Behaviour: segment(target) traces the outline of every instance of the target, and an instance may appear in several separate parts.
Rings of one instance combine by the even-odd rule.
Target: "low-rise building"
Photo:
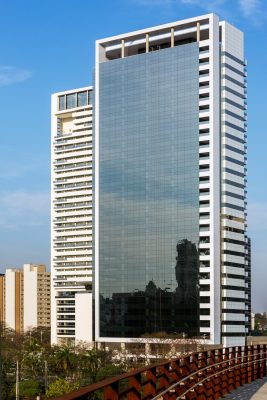
[[[8,327],[14,330],[18,333],[29,330],[33,327],[50,327],[50,273],[46,271],[45,265],[41,264],[24,264],[22,269],[10,268],[6,269],[6,273],[0,277],[0,320]]]
[[[24,332],[32,327],[36,327],[40,326],[45,327],[50,327],[50,272],[47,272],[45,265],[39,264],[24,264],[23,269],[23,285],[24,301],[23,322],[23,326]]]
[[[5,325],[20,334],[23,330],[23,277],[21,269],[11,268],[7,268],[5,275]]]
[[[0,325],[1,323],[2,325],[5,320],[5,276],[4,274],[0,274]]]

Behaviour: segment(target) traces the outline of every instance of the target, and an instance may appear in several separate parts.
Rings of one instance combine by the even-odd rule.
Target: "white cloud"
[[[10,85],[27,80],[31,77],[31,72],[28,70],[14,67],[10,66],[1,66],[0,64],[0,87],[3,86]]]
[[[27,165],[15,164],[14,162],[9,165],[2,165],[0,161],[0,179],[8,179],[20,177],[24,175],[25,175],[25,173],[29,171],[31,166]]]
[[[49,198],[48,194],[40,193],[36,193],[32,192],[32,193],[20,191],[8,194],[2,197],[1,201],[2,205],[6,206],[10,208],[19,212],[23,211],[30,210],[34,212],[39,212],[43,213],[45,211]]]
[[[239,4],[240,10],[244,18],[246,18],[250,21],[256,26],[261,26],[266,19],[267,18],[266,9],[264,11],[262,0],[238,0]]]
[[[159,5],[161,6],[173,4],[174,5],[182,4],[195,5],[207,10],[212,10],[217,9],[217,7],[225,3],[226,0],[135,0],[137,3],[145,5]]]
[[[141,5],[150,6],[155,6],[157,5],[162,6],[172,4],[174,0],[131,0],[135,3],[137,3]]]
[[[241,16],[242,17],[248,19],[253,24],[257,26],[261,24],[265,18],[266,20],[266,14],[263,10],[262,4],[262,0],[130,0],[142,5],[157,6],[177,6],[181,5],[185,7],[193,6],[198,7],[204,10],[204,12],[212,12],[217,14],[227,19],[234,20]]]
[[[245,17],[249,17],[259,10],[260,2],[259,0],[239,0],[239,6],[242,13]]]
[[[228,0],[178,0],[181,4],[188,5],[193,5],[197,6],[201,8],[207,12],[213,12],[219,14],[223,13],[225,16],[225,9],[223,9],[224,6],[227,1]]]
[[[50,198],[48,193],[42,193],[19,191],[6,193],[0,193],[0,226],[3,229],[22,230],[26,227],[35,226],[40,226],[47,223],[50,211]]]
[[[181,0],[179,1],[183,4],[190,4],[200,6],[200,7],[208,9],[219,6],[225,3],[227,1],[225,0]]]

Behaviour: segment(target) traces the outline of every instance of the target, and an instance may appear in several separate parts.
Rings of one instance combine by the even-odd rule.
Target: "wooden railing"
[[[266,368],[267,354],[266,345],[259,345],[255,346],[234,347],[209,350],[170,360],[154,365],[149,366],[115,377],[107,379],[57,398],[56,400],[156,400],[180,400],[184,399],[195,400],[212,400],[217,399],[246,383],[250,383],[255,380],[266,376],[267,372]]]

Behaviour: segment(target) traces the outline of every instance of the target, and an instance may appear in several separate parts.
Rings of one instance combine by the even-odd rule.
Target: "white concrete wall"
[[[53,266],[54,265],[53,256],[54,258],[53,249],[55,234],[53,227],[54,210],[53,203],[55,199],[55,194],[53,190],[51,190],[51,227],[50,225],[51,233],[51,281],[50,285],[51,295],[51,305],[50,309],[51,313],[51,344],[57,344],[57,327],[56,304],[56,291],[53,284],[53,280],[55,276],[55,270]],[[53,143],[56,135],[57,129],[57,119],[54,114],[57,109],[57,95],[52,95],[51,100],[51,130],[52,134],[51,139],[51,143]],[[53,182],[55,178],[53,164],[55,160],[54,153],[54,149],[53,144],[51,146],[51,189],[53,186]]]
[[[28,330],[32,327],[38,327],[38,283],[37,284],[38,277],[37,268],[32,268],[30,264],[24,264],[23,270],[24,276],[24,280],[23,284],[24,290],[24,331]]]
[[[220,23],[223,28],[222,33],[222,39],[223,49],[231,54],[235,55],[236,57],[240,59],[244,59],[244,33],[232,25],[225,21],[224,21]]]
[[[75,294],[75,333],[76,331],[75,339],[76,343],[80,341],[91,342],[93,341],[93,328],[92,324],[93,316],[92,311],[93,313],[92,304],[92,293],[81,292]]]
[[[210,270],[211,282],[210,286],[211,296],[211,302],[210,306],[211,310],[211,342],[215,344],[220,344],[220,298],[219,294],[220,290],[220,156],[219,158],[220,150],[220,85],[219,78],[220,74],[219,45],[219,22],[218,17],[214,16],[210,19],[210,88],[210,146],[211,150],[210,155],[210,177],[211,181],[210,212],[211,227],[210,238]]]
[[[6,312],[6,323],[7,327],[14,329],[15,329],[15,270],[7,269],[6,272],[6,285],[5,292]]]
[[[240,233],[245,230],[246,218],[245,212],[241,210],[235,210],[230,206],[237,206],[242,208],[246,208],[245,200],[236,198],[231,195],[236,194],[246,197],[244,189],[222,182],[222,203],[226,203],[227,206],[222,207],[222,214],[234,217],[238,217],[240,221],[235,221],[224,217],[222,220],[222,240],[231,240],[235,242],[223,242],[222,251],[238,252],[240,255],[223,254],[222,261],[222,274],[232,274],[240,277],[240,279],[235,279],[232,277],[223,278],[222,281],[224,288],[221,293],[223,298],[228,300],[222,302],[222,309],[226,310],[222,315],[222,320],[223,324],[222,331],[224,335],[222,342],[225,346],[245,345],[245,317],[244,313],[246,309],[245,298],[245,261],[242,255],[245,251],[243,243],[244,241],[244,234]],[[244,143],[231,139],[245,140],[244,133],[234,127],[229,127],[225,123],[232,123],[238,128],[244,128],[244,122],[239,117],[245,118],[245,104],[244,99],[245,89],[230,80],[233,79],[241,84],[245,85],[244,67],[242,63],[244,60],[244,52],[243,33],[233,26],[226,22],[221,22],[222,38],[222,52],[221,63],[224,65],[221,70],[222,78],[221,82],[222,86],[233,90],[237,93],[232,93],[224,89],[221,94],[222,108],[222,124],[221,128],[222,140],[222,168],[228,168],[231,170],[222,172],[222,178],[235,183],[245,186],[245,179],[233,173],[236,172],[246,175],[244,166],[232,162],[224,159],[224,157],[229,157],[240,162],[245,163],[245,155],[238,153],[237,151],[245,151]],[[229,232],[223,228],[238,228],[241,232]],[[239,267],[225,265],[225,263],[237,263]],[[234,117],[226,113],[228,110],[237,117]],[[225,134],[232,134],[232,139],[227,138]],[[227,99],[235,104],[230,105]],[[230,145],[232,149],[227,148],[226,145]],[[230,313],[233,309],[236,313]],[[244,324],[239,325],[240,322],[244,322]],[[244,299],[243,303],[240,299]]]

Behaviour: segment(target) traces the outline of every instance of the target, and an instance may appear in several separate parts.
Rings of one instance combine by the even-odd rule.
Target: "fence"
[[[229,392],[246,383],[250,383],[255,380],[266,376],[266,362],[267,358],[266,345],[234,347],[210,350],[189,355],[185,357],[170,360],[154,365],[149,366],[115,377],[107,379],[60,397],[54,400],[151,400],[211,400],[218,399]]]

